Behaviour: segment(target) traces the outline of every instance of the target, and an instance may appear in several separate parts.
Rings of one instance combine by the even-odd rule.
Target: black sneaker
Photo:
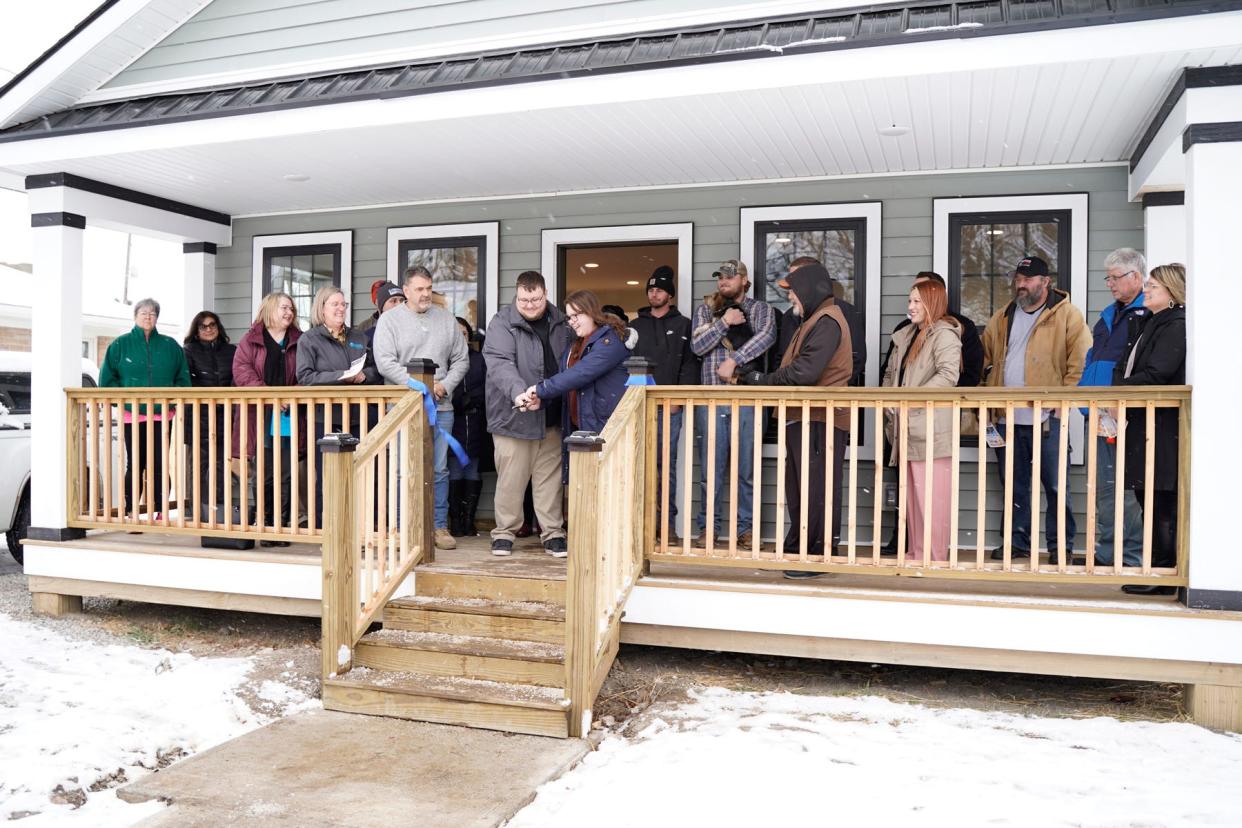
[[[1012,547],[1011,552],[1011,560],[1030,558],[1030,550],[1017,547]],[[991,560],[998,561],[1003,561],[1004,557],[1004,553],[1003,546],[995,548],[991,551],[989,556]]]
[[[555,537],[544,542],[543,546],[546,553],[555,558],[564,558],[568,556],[567,543],[565,537]]]
[[[513,548],[513,541],[506,539],[493,539],[491,545],[491,554],[494,556],[511,556]]]

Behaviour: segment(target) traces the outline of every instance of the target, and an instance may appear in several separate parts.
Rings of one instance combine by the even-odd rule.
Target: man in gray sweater
[[[387,384],[405,385],[408,379],[406,364],[415,359],[431,359],[437,364],[432,390],[437,404],[437,430],[434,436],[434,538],[437,549],[453,549],[457,543],[448,530],[448,446],[445,437],[453,428],[452,394],[467,372],[469,365],[468,349],[453,315],[432,303],[432,275],[425,267],[417,266],[405,270],[403,284],[406,303],[383,314],[377,323],[372,347],[376,365]]]

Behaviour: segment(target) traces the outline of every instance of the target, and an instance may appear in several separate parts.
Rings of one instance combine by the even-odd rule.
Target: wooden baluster
[[[302,503],[300,482],[301,474],[301,465],[299,461],[300,436],[299,427],[299,422],[301,418],[301,400],[295,397],[288,401],[290,418],[290,434],[288,444],[288,456],[290,483],[290,517],[288,530],[290,534],[300,534],[299,526]],[[308,496],[308,502],[313,506],[313,491]]]
[[[154,472],[155,448],[155,405],[153,396],[146,396],[145,413],[145,437],[144,490],[147,522],[153,524],[155,519],[157,483]]]
[[[89,440],[88,445],[89,456],[87,461],[89,469],[89,478],[87,483],[88,501],[88,518],[93,521],[97,520],[98,493],[99,455],[100,426],[98,417],[99,411],[97,401],[87,401],[87,408]]]
[[[848,563],[856,564],[858,497],[857,493],[858,471],[858,432],[859,402],[855,399],[851,399],[850,406],[849,451],[850,453],[848,487]],[[876,466],[882,466],[881,450],[877,450],[875,460]],[[828,461],[832,462],[833,454],[830,452],[825,454]],[[876,444],[880,445],[883,436],[877,435]]]
[[[897,567],[905,567],[907,546],[907,522],[906,509],[908,482],[908,431],[909,405],[907,400],[901,399],[899,407],[898,487],[897,544]]]
[[[1124,516],[1126,425],[1127,417],[1125,400],[1119,400],[1116,419],[1117,425],[1115,474],[1114,479],[1114,500],[1113,569],[1115,574],[1121,574],[1124,570]]]
[[[222,460],[217,449],[218,437],[219,433],[217,419],[219,407],[213,399],[211,404],[207,406],[208,420],[208,513],[207,518],[209,526],[213,529],[217,527],[216,512],[216,506],[221,500],[221,493],[217,491],[217,478],[221,481],[227,481],[227,474],[222,474]],[[196,525],[202,525],[201,500],[197,500],[195,506]],[[223,462],[223,468],[227,472],[227,464]]]
[[[825,444],[824,448],[825,484],[823,539],[824,563],[832,563],[831,557],[838,553],[833,534],[833,518],[841,506],[837,501],[838,490],[835,484],[834,464],[835,440],[835,406],[830,402],[825,405]],[[803,499],[803,511],[807,513],[812,506],[808,490]]]
[[[325,528],[323,542],[322,564],[321,673],[323,677],[347,672],[352,665],[352,650],[355,643],[354,630],[359,594],[356,578],[357,545],[353,533],[356,509],[355,504],[353,461],[357,441],[348,435],[338,440],[327,437],[318,448],[323,452]]]
[[[265,426],[267,418],[265,414],[266,404],[262,399],[256,399],[255,403],[257,427],[255,448],[256,460],[255,484],[256,488],[256,524],[262,532],[267,529],[266,513],[268,509],[267,502],[268,495],[265,484],[267,477],[265,444],[270,434],[270,427]],[[277,492],[273,491],[273,497]]]
[[[871,565],[879,566],[881,562],[882,511],[883,501],[883,472],[884,464],[882,448],[878,448],[874,455],[873,468],[872,547]],[[884,406],[883,401],[878,400],[873,403],[872,409],[875,426],[877,447],[882,446],[883,432],[883,416]]]
[[[381,552],[386,551],[388,531],[390,526],[389,497],[389,477],[387,445],[381,447],[376,457],[378,493],[378,499],[375,519],[376,523],[376,533],[378,541],[377,556],[377,564]]]
[[[399,504],[401,492],[398,470],[401,459],[401,432],[399,429],[386,446],[389,479],[388,484],[388,506],[389,510],[388,523],[388,531],[385,557],[381,562],[381,582],[386,583],[387,573],[395,567],[400,545],[400,511]]]
[[[924,401],[925,432],[924,489],[922,506],[923,512],[923,552],[921,565],[925,568],[931,567],[932,526],[934,521],[933,505],[934,501],[933,485],[934,457],[934,425],[935,403],[930,401]]]
[[[978,408],[979,436],[978,434],[977,470],[976,566],[976,570],[983,570],[985,566],[986,532],[987,527],[986,510],[987,477],[986,472],[988,446],[986,439],[986,430],[989,424],[987,405],[981,403]]]
[[[785,517],[786,499],[784,470],[788,462],[786,434],[787,416],[787,403],[783,396],[779,401],[777,407],[777,441],[776,483],[777,489],[777,495],[775,513],[775,547],[778,560],[785,560],[784,538],[786,534],[785,527]]]
[[[1041,571],[1040,552],[1040,516],[1041,510],[1040,506],[1042,463],[1042,451],[1041,447],[1042,437],[1042,406],[1040,400],[1033,400],[1032,415],[1032,448],[1030,498],[1031,521],[1030,530],[1030,571],[1035,572]]]
[[[753,475],[752,498],[752,540],[751,555],[752,559],[759,559],[762,543],[762,490],[763,468],[763,406],[755,404],[752,426],[752,465]]]
[[[169,448],[172,459],[166,465],[166,471],[175,489],[178,508],[177,526],[184,529],[186,509],[192,495],[192,486],[185,484],[186,476],[191,473],[189,465],[189,451],[185,443],[186,431],[185,425],[186,405],[184,397],[173,401],[175,408],[175,414],[167,423],[166,431],[170,431]],[[197,479],[197,467],[193,472]]]
[[[798,514],[799,560],[804,563],[808,560],[808,540],[809,512],[812,507],[809,495],[809,473],[811,433],[810,424],[810,400],[803,400],[801,408],[801,421],[799,425],[801,436],[799,479],[799,510]]]
[[[659,490],[661,494],[660,515],[660,551],[667,555],[671,520],[669,515],[670,505],[675,499],[676,493],[670,491],[671,463],[676,462],[671,453],[671,416],[672,400],[666,400],[659,410],[662,417],[662,437],[659,448],[662,460]]]
[[[1153,522],[1154,476],[1156,429],[1154,403],[1148,400],[1145,407],[1146,422],[1144,484],[1142,557],[1142,575],[1152,575],[1152,565],[1153,551],[1152,544]],[[1115,535],[1114,550],[1120,549],[1123,545],[1121,535]],[[1119,430],[1123,427],[1119,421]]]
[[[687,530],[682,537],[682,545],[681,554],[686,555],[691,555],[691,533],[694,521],[694,513],[692,509],[692,496],[694,489],[694,473],[695,458],[698,453],[694,443],[694,412],[695,400],[687,397],[683,417],[684,434],[683,439],[688,449],[687,455],[689,459],[687,465],[687,471],[683,485],[684,489],[682,509]],[[704,470],[700,468],[700,474],[705,474]]]
[[[191,430],[191,435],[192,444],[189,451],[191,456],[192,474],[193,479],[188,486],[194,510],[194,523],[197,527],[202,525],[202,516],[201,512],[204,502],[201,479],[203,475],[203,459],[201,450],[204,409],[200,398],[191,402],[194,412],[193,424]],[[214,454],[214,440],[209,453],[209,460]],[[209,435],[214,437],[214,433],[209,431]],[[184,521],[180,521],[178,525],[184,525]],[[213,411],[215,406],[209,406]]]
[[[730,465],[729,480],[730,502],[728,557],[733,558],[737,557],[737,523],[740,506],[739,467],[739,460],[738,456],[740,437],[739,404],[736,398],[731,402],[730,417],[730,434],[729,438],[730,454]]]
[[[1058,527],[1057,546],[1063,553],[1058,563],[1057,570],[1062,573],[1067,572],[1072,553],[1068,547],[1066,522],[1064,518],[1067,509],[1068,493],[1068,445],[1070,408],[1067,400],[1061,403],[1058,455],[1058,498],[1057,502],[1058,516]]]
[[[1179,578],[1186,578],[1188,573],[1188,546],[1190,491],[1191,478],[1190,474],[1191,440],[1191,397],[1187,394],[1179,400],[1178,413],[1178,477],[1176,547],[1176,573]]]
[[[239,429],[240,451],[240,483],[239,487],[240,507],[240,525],[246,527],[246,531],[252,531],[253,526],[262,519],[252,521],[250,515],[253,508],[257,514],[258,497],[258,486],[253,507],[250,501],[250,476],[251,468],[249,451],[255,450],[256,458],[262,453],[249,446],[250,423],[252,417],[250,400],[244,397],[239,400],[238,410],[240,414],[237,424]],[[261,424],[256,422],[256,435]]]
[[[283,449],[284,445],[283,412],[279,398],[271,399],[275,435],[272,439],[273,447],[273,468],[272,472],[273,482],[272,500],[273,528],[276,533],[284,530],[282,516],[285,506],[285,500],[286,496],[282,482],[285,462]],[[291,480],[290,490],[296,489],[296,482]]]
[[[222,481],[223,490],[221,494],[224,504],[224,512],[223,517],[225,529],[232,528],[233,491],[232,448],[232,435],[235,409],[231,398],[226,396],[223,412],[223,427],[224,433],[223,442],[224,457],[222,461],[224,468]],[[244,465],[244,456],[241,462]]]
[[[954,570],[958,568],[959,524],[960,452],[961,400],[954,400],[951,409],[951,453],[950,458],[951,468],[949,521],[949,567]],[[986,448],[985,441],[979,440],[979,453],[984,452]]]
[[[1086,461],[1086,529],[1085,533],[1086,543],[1086,572],[1091,575],[1095,570],[1095,539],[1097,528],[1096,500],[1099,426],[1099,408],[1096,399],[1088,402],[1088,421],[1086,439],[1087,456]]]
[[[113,522],[116,515],[113,508],[113,470],[118,454],[113,450],[114,438],[112,400],[106,397],[102,399],[101,414],[103,431],[101,451],[103,459],[103,511],[105,522]]]
[[[1014,406],[1012,401],[1006,401],[1006,412],[1004,478],[1004,517],[1003,556],[1002,571],[1011,571],[1012,565],[1013,497],[1013,486]]]
[[[707,450],[706,454],[707,462],[705,474],[706,488],[706,511],[704,556],[712,556],[715,542],[714,533],[716,488],[715,481],[715,452],[717,427],[717,416],[716,401],[713,397],[707,404],[706,431]]]

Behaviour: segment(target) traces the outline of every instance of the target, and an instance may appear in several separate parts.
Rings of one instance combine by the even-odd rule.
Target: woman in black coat
[[[206,511],[223,501],[224,473],[228,460],[224,446],[224,407],[217,404],[215,415],[215,453],[214,476],[211,462],[210,405],[187,405],[184,440],[187,447],[186,479],[187,491],[181,500],[189,503],[193,512],[207,519]],[[229,387],[233,385],[232,367],[236,346],[230,343],[227,333],[217,314],[205,309],[194,317],[182,345],[193,387]],[[195,419],[201,413],[199,425],[199,459],[193,456]],[[192,471],[198,469],[200,493],[195,499]]]
[[[1144,288],[1144,304],[1152,313],[1126,357],[1118,362],[1114,371],[1114,385],[1184,385],[1186,352],[1185,305],[1185,267],[1179,263],[1154,267]],[[1155,435],[1152,507],[1152,567],[1174,567],[1177,560],[1177,518],[1179,442],[1179,413],[1177,408],[1158,408],[1155,415]],[[1125,466],[1127,488],[1133,489],[1141,508],[1146,504],[1146,410],[1137,408],[1127,411]],[[1174,587],[1139,585],[1125,585],[1122,590],[1131,594],[1174,594]]]
[[[452,398],[454,413],[453,435],[461,444],[471,462],[461,465],[450,451],[448,460],[450,479],[449,505],[450,513],[449,523],[451,535],[458,537],[478,535],[475,518],[482,489],[480,458],[491,453],[487,432],[485,399],[486,365],[481,353],[474,346],[474,331],[466,319],[456,317],[458,328],[467,341],[469,366],[466,376],[454,391]]]

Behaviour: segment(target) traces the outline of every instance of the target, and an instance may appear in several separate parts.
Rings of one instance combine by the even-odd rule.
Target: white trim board
[[[268,248],[307,245],[335,244],[341,247],[341,268],[340,287],[351,304],[353,303],[352,282],[352,248],[353,230],[255,236],[252,243],[252,306],[256,311],[262,298],[263,266],[264,251]]]
[[[499,222],[478,222],[472,223],[392,227],[387,230],[386,273],[388,280],[400,285],[403,268],[398,258],[400,242],[413,239],[435,239],[465,236],[484,236],[486,241],[486,256],[482,275],[484,307],[487,318],[478,320],[478,330],[484,331],[497,311],[499,302]]]
[[[558,303],[556,270],[559,246],[566,245],[676,241],[678,245],[678,274],[677,297],[680,305],[684,297],[693,297],[693,222],[680,223],[591,227],[565,229],[543,229],[541,235],[541,271],[548,284],[548,299],[554,304]]]
[[[949,239],[949,222],[951,214],[1017,211],[1069,210],[1071,214],[1071,277],[1074,287],[1071,293],[1071,301],[1087,319],[1087,302],[1089,271],[1088,249],[1089,213],[1089,195],[1085,193],[1066,194],[933,198],[933,270],[948,279],[950,251],[954,248]],[[1071,409],[1069,428],[1070,457],[1072,465],[1084,464],[1084,419],[1078,408]],[[977,448],[963,448],[960,455],[963,461],[978,459]]]
[[[791,221],[817,219],[863,219],[865,223],[865,267],[863,282],[866,306],[862,309],[866,326],[867,359],[865,365],[866,384],[872,386],[879,384],[882,273],[881,264],[882,238],[882,203],[877,201],[740,208],[739,234],[740,256],[754,274],[755,257],[754,240],[756,223],[779,220]],[[858,446],[859,460],[873,460],[876,429],[873,410],[865,414],[864,441]],[[776,456],[774,447],[764,446],[764,456]]]

